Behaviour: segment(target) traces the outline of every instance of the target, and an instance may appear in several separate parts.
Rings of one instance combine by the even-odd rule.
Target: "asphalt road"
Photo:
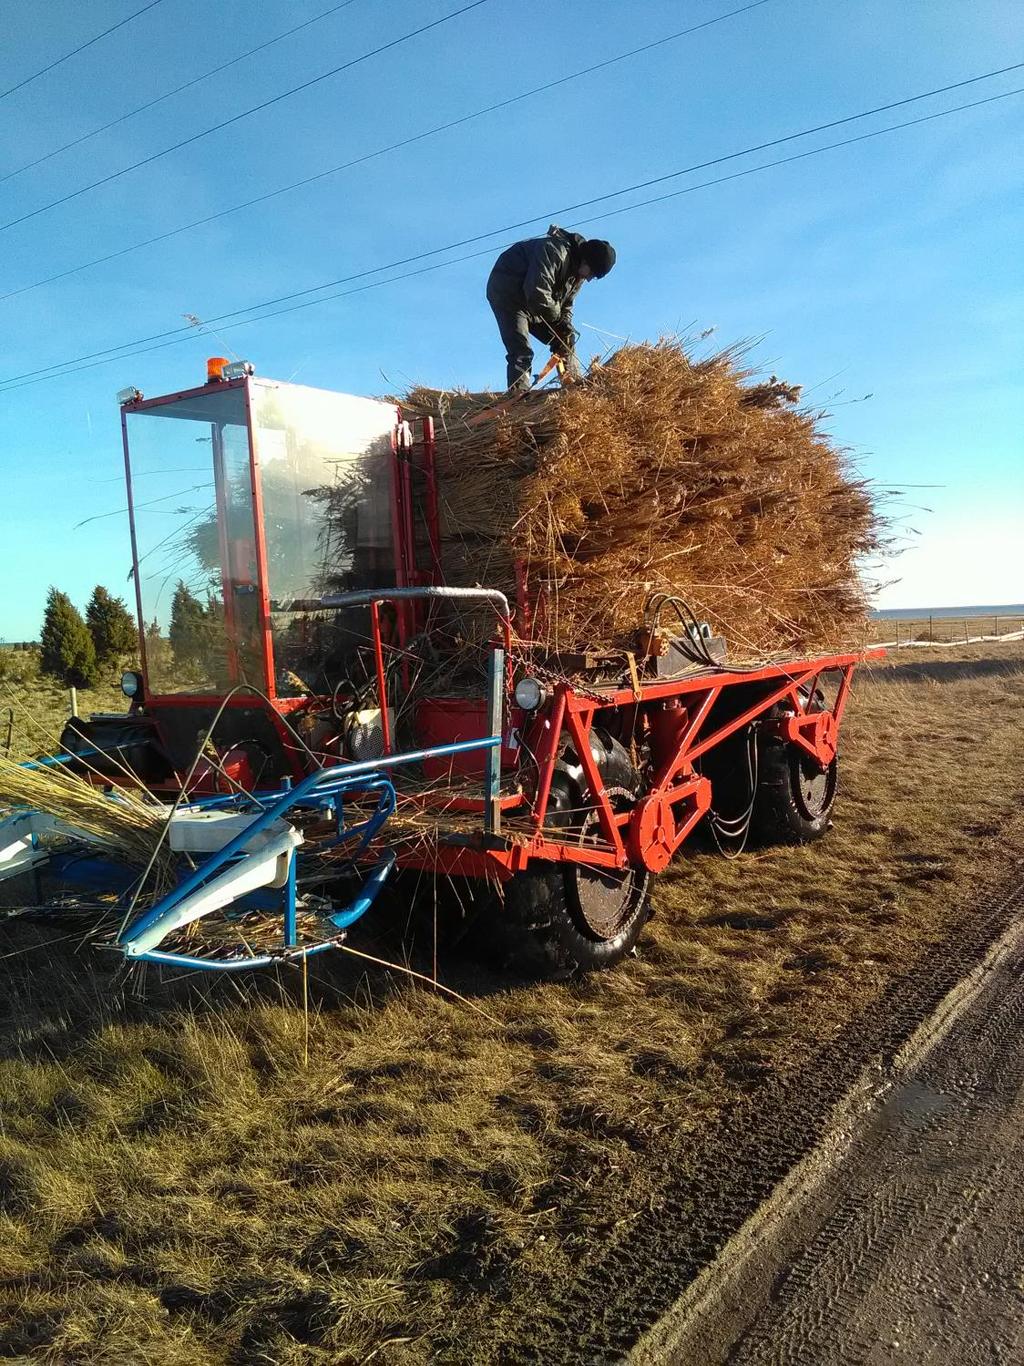
[[[742,1330],[719,1358],[733,1366],[964,1366],[1024,1363],[1024,953],[1016,952],[994,973],[987,989],[912,1077],[890,1093],[820,1189],[815,1203],[822,1217],[788,1261],[754,1323]]]

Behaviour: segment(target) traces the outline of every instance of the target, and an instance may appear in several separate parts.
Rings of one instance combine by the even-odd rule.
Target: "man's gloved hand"
[[[560,361],[559,369],[563,383],[573,382],[581,378],[581,370],[576,354],[576,344],[578,340],[578,333],[569,326],[560,333],[553,334],[550,344],[552,354]]]
[[[571,327],[567,329],[551,329],[550,347],[552,354],[563,357],[567,357],[574,352],[580,335]]]
[[[576,382],[582,378],[582,371],[575,350],[571,350],[567,352],[557,352],[553,351],[553,355],[557,356],[560,362],[559,369],[561,381],[563,385]]]

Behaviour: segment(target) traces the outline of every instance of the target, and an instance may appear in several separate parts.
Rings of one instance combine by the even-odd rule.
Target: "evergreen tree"
[[[180,664],[202,663],[205,650],[207,613],[199,599],[194,595],[183,581],[179,580],[172,599],[169,638],[176,662]]]
[[[145,636],[145,645],[148,685],[153,692],[158,693],[166,687],[172,668],[171,650],[168,640],[162,636],[158,620],[154,618],[146,627]]]
[[[137,649],[136,627],[123,599],[111,595],[105,587],[96,585],[87,608],[85,620],[93,639],[98,663],[101,667],[119,663],[125,655],[135,656]]]
[[[91,686],[96,682],[98,673],[95,648],[92,637],[81,615],[73,605],[67,595],[51,587],[48,594],[41,636],[41,670],[69,686]]]

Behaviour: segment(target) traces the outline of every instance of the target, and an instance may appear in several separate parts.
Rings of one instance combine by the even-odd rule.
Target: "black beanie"
[[[616,254],[614,249],[608,241],[597,239],[590,239],[585,242],[581,250],[582,261],[589,266],[595,278],[604,278],[616,263]]]

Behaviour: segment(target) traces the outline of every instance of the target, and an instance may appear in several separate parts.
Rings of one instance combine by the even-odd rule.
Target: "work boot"
[[[516,378],[509,386],[507,393],[511,398],[528,392],[532,384],[531,375],[527,372]]]

